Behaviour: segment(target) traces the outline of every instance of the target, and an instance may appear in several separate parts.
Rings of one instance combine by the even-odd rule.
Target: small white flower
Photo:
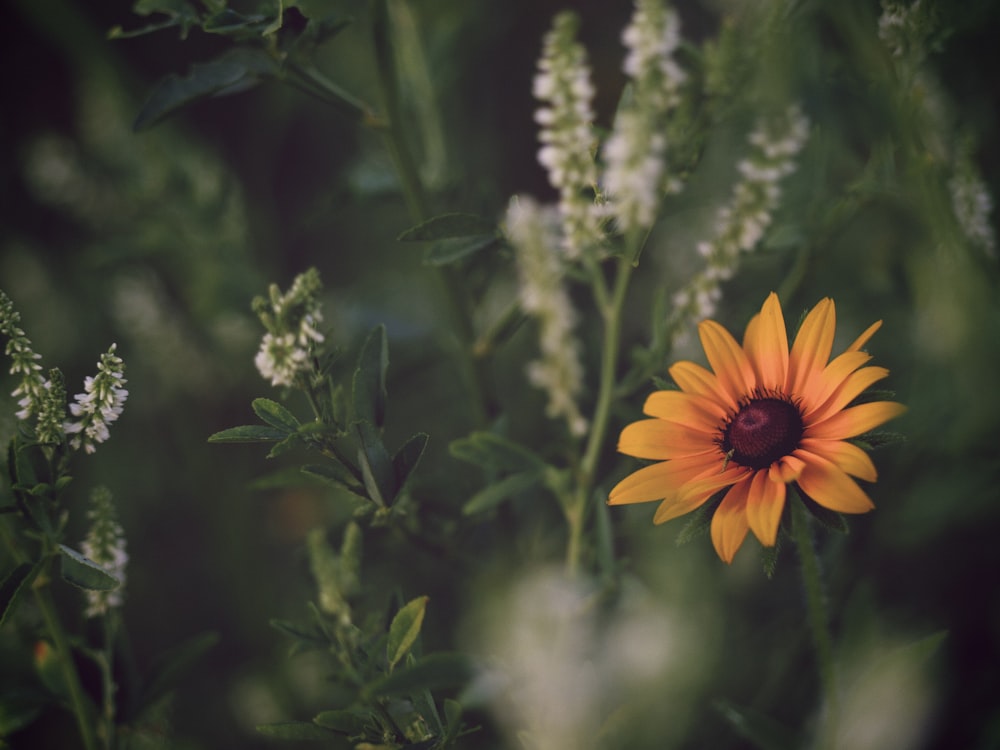
[[[123,530],[117,520],[110,493],[106,488],[100,487],[92,492],[91,499],[92,506],[88,513],[91,524],[87,537],[80,547],[84,555],[120,582],[118,587],[109,591],[94,591],[90,590],[86,592],[88,603],[85,613],[86,618],[104,615],[111,609],[118,608],[122,605],[128,558]]]
[[[127,381],[123,378],[124,366],[122,359],[115,354],[117,344],[112,344],[108,351],[100,356],[97,376],[86,376],[84,384],[84,392],[74,396],[75,402],[69,405],[71,415],[78,418],[76,421],[69,421],[62,425],[66,434],[75,436],[70,441],[70,446],[76,449],[82,447],[88,453],[94,453],[98,444],[106,441],[110,436],[108,425],[118,419],[122,413],[129,392],[122,387]]]

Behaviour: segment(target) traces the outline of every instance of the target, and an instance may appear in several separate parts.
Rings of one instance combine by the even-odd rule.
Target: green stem
[[[37,602],[61,668],[62,674],[68,693],[71,707],[76,719],[83,746],[87,750],[97,750],[98,746],[94,732],[93,711],[83,691],[76,668],[73,661],[71,649],[57,612],[48,584],[50,571],[43,570],[39,577],[45,582],[36,585],[34,589]],[[53,561],[58,556],[52,556]]]
[[[791,501],[793,535],[799,554],[805,591],[809,625],[816,651],[825,706],[825,714],[821,732],[823,739],[819,747],[832,747],[837,717],[837,692],[832,640],[829,628],[829,617],[822,585],[819,562],[810,530],[808,513],[801,499],[795,496]]]
[[[574,576],[578,573],[582,551],[583,531],[587,515],[586,511],[591,498],[596,468],[604,442],[614,394],[617,364],[619,355],[622,312],[633,265],[627,256],[619,259],[613,290],[610,299],[600,308],[604,321],[604,332],[598,396],[589,432],[588,441],[579,468],[575,493],[565,510],[569,531],[566,559],[567,575]],[[603,283],[603,279],[598,279],[594,282]]]

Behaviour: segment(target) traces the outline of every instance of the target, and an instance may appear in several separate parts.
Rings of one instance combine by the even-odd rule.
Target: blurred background
[[[106,40],[109,28],[143,26],[128,0],[15,0],[7,4],[0,121],[0,279],[45,365],[62,367],[72,394],[112,341],[126,362],[130,399],[109,443],[75,465],[77,502],[95,482],[109,486],[119,508],[131,555],[124,617],[140,669],[174,643],[208,630],[221,639],[178,690],[167,719],[176,748],[269,747],[254,724],[310,716],[323,707],[324,663],[313,655],[288,656],[288,643],[267,621],[303,617],[314,594],[304,550],[305,534],[316,525],[336,529],[351,512],[344,499],[312,486],[275,489],[260,481],[278,468],[259,446],[207,445],[210,433],[252,420],[251,398],[276,395],[252,365],[261,332],[250,310],[250,298],[314,265],[325,279],[325,318],[335,340],[351,353],[374,325],[386,323],[390,344],[390,446],[424,430],[431,439],[413,491],[447,518],[478,488],[477,479],[448,454],[447,444],[473,428],[444,351],[447,325],[434,272],[422,263],[422,249],[394,241],[412,223],[379,139],[321,103],[274,81],[232,96],[201,101],[153,128],[134,133],[132,124],[156,81],[224,51],[227,40],[195,30],[182,40],[175,29],[132,39]],[[834,624],[853,691],[847,706],[860,748],[1000,747],[1000,544],[1000,395],[1000,303],[996,247],[962,234],[951,213],[947,179],[965,168],[976,170],[994,197],[1000,188],[997,82],[1000,5],[987,1],[935,5],[939,24],[917,78],[898,77],[877,35],[877,2],[791,3],[805,21],[778,57],[785,81],[813,123],[813,134],[764,246],[725,287],[718,319],[738,332],[771,289],[781,289],[788,322],[826,295],[837,300],[839,349],[877,318],[886,322],[868,347],[910,412],[892,426],[909,440],[874,456],[881,477],[870,493],[878,510],[851,520],[849,536],[820,535]],[[751,540],[730,568],[717,561],[706,538],[678,548],[680,522],[652,528],[652,505],[612,510],[615,544],[644,630],[607,635],[640,648],[616,663],[662,665],[642,683],[648,706],[626,718],[633,747],[749,747],[726,713],[737,705],[800,729],[808,720],[817,690],[795,553],[785,549],[773,580],[765,578]],[[542,37],[558,9],[577,9],[594,73],[599,124],[608,128],[623,82],[620,34],[632,11],[626,2],[419,0],[396,8],[422,46],[407,78],[433,212],[462,211],[498,219],[515,192],[555,199],[538,162],[531,83]],[[513,582],[561,559],[565,533],[557,509],[547,498],[527,497],[499,516],[454,524],[452,557],[422,550],[374,529],[365,539],[366,586],[432,596],[425,629],[436,647],[489,644],[490,605],[553,600]],[[627,347],[647,342],[652,297],[679,287],[700,262],[693,248],[730,192],[752,109],[733,82],[733,113],[718,112],[691,182],[654,230],[637,276],[626,322]],[[554,429],[541,418],[543,396],[526,392],[522,366],[536,346],[525,326],[492,361],[496,396],[516,435],[537,444]],[[357,20],[320,53],[325,73],[345,88],[376,102],[368,4],[346,1],[333,4]],[[744,3],[675,3],[691,43],[746,32]],[[462,268],[487,315],[515,293],[509,259],[501,254]],[[32,669],[14,629],[0,633],[4,691]],[[469,747],[500,746],[491,713],[472,708],[469,721],[485,724]],[[0,395],[0,438],[14,434],[12,382],[5,374]],[[607,486],[634,466],[609,448],[603,466]],[[614,432],[639,413],[643,391],[614,417]],[[945,630],[946,638],[929,655],[904,647]]]

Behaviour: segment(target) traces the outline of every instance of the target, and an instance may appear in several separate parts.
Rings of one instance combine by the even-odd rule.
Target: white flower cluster
[[[667,144],[663,131],[665,114],[680,101],[680,88],[687,76],[672,57],[680,42],[679,17],[661,0],[637,0],[635,12],[622,37],[628,52],[623,67],[633,84],[632,100],[618,112],[611,135],[605,144],[602,153],[606,165],[602,185],[610,201],[610,210],[623,233],[650,227],[654,222],[661,195],[680,190],[680,181],[666,178],[665,160]]]
[[[562,284],[563,261],[556,249],[558,234],[557,217],[527,197],[515,197],[509,205],[505,221],[506,233],[515,249],[520,285],[521,305],[525,312],[539,320],[541,359],[528,364],[528,376],[531,383],[547,392],[549,401],[546,411],[549,417],[565,417],[571,434],[579,436],[586,432],[587,422],[578,409],[576,399],[582,388],[583,373],[579,358],[579,344],[571,333],[577,317]]]
[[[882,5],[883,10],[878,21],[878,36],[896,59],[909,58],[918,63],[924,56],[922,26],[922,15],[921,0],[916,0],[909,6],[895,0],[883,0]]]
[[[670,327],[678,339],[685,334],[690,322],[711,316],[721,295],[720,284],[732,276],[738,264],[740,254],[756,247],[770,223],[781,196],[780,181],[795,170],[795,158],[804,145],[808,135],[809,123],[797,105],[792,105],[781,117],[761,121],[747,139],[754,149],[749,157],[739,162],[738,169],[742,178],[734,188],[731,201],[717,212],[713,240],[698,243],[696,251],[706,259],[706,268],[674,295]]]
[[[592,108],[594,94],[585,48],[575,40],[577,21],[573,13],[565,12],[557,15],[552,29],[545,37],[543,51],[533,85],[533,94],[545,105],[536,110],[535,119],[541,127],[539,136],[542,146],[538,153],[539,162],[547,169],[550,183],[559,191],[559,210],[563,225],[562,246],[568,258],[577,259],[588,249],[600,243],[602,237],[600,212],[594,201],[593,192],[598,180],[597,169],[593,155],[596,139],[593,127],[594,114]]]
[[[270,300],[259,297],[254,301],[254,308],[267,329],[254,362],[261,375],[275,386],[292,386],[299,375],[311,370],[311,355],[314,345],[324,341],[324,337],[317,327],[322,321],[318,292],[322,289],[317,269],[312,269],[297,276],[288,292],[283,295],[277,285],[272,284],[269,291]]]
[[[64,423],[63,428],[66,434],[75,436],[70,439],[70,446],[77,449],[82,446],[87,453],[95,452],[96,444],[104,442],[110,437],[108,426],[121,415],[128,393],[123,387],[127,381],[123,378],[124,368],[123,360],[115,354],[117,344],[112,344],[108,351],[100,356],[97,376],[86,376],[84,384],[85,392],[74,396],[75,402],[70,404],[70,412],[77,420]]]
[[[986,185],[973,170],[970,166],[960,171],[948,183],[954,214],[962,231],[970,242],[984,251],[990,257],[996,257],[996,237],[990,218],[993,208],[993,199]]]
[[[33,351],[31,342],[19,326],[20,315],[14,308],[13,303],[4,292],[0,290],[0,332],[8,338],[4,353],[12,359],[10,374],[20,376],[20,382],[11,395],[18,399],[19,409],[15,415],[18,420],[26,421],[34,414],[39,413],[46,390],[46,380],[42,374],[42,368],[38,361],[42,356]]]
[[[85,617],[94,617],[106,614],[109,610],[121,607],[123,600],[124,588],[128,558],[123,530],[118,522],[112,501],[111,493],[105,487],[98,487],[91,494],[91,508],[88,513],[91,524],[87,537],[81,546],[84,555],[120,582],[118,587],[112,590],[100,591],[86,590],[88,604],[85,611]]]

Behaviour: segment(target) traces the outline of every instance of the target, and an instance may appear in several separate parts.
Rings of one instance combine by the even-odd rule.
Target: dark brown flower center
[[[777,397],[755,398],[744,404],[724,429],[721,447],[732,462],[757,470],[762,469],[795,450],[803,434],[803,423],[798,407]]]

